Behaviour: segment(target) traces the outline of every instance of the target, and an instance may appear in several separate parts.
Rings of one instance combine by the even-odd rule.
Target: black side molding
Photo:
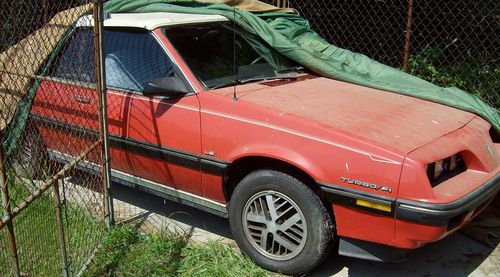
[[[326,198],[334,203],[355,208],[369,211],[375,213],[389,216],[394,217],[394,208],[395,198],[383,196],[354,189],[346,187],[330,184],[317,182]],[[391,207],[391,212],[387,212],[368,208],[361,206],[356,205],[356,200],[358,199],[364,200],[383,205]]]
[[[198,169],[211,174],[222,176],[229,164],[229,162],[184,151],[177,149],[169,148],[118,136],[110,134],[109,138],[111,147],[125,150],[132,153],[174,164],[193,169]],[[49,128],[60,132],[64,132],[76,134],[83,138],[91,139],[95,139],[99,137],[99,131],[72,124],[46,116],[36,115],[31,114],[30,116],[39,126]]]

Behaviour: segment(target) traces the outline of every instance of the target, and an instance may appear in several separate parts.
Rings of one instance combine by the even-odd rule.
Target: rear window
[[[94,49],[93,33],[91,29],[87,28],[77,30],[62,49],[61,54],[52,69],[51,76],[78,82],[95,83],[96,74],[95,70]]]

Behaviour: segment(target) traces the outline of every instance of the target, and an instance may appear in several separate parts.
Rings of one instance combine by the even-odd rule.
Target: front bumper
[[[491,202],[500,189],[500,173],[495,176],[472,192],[457,200],[448,203],[438,204],[387,197],[350,188],[323,183],[319,183],[324,196],[337,206],[334,212],[336,217],[339,235],[345,237],[407,249],[416,248],[433,241],[441,239],[464,225],[469,221]],[[358,199],[392,207],[390,212],[374,210],[356,205]],[[348,229],[344,227],[347,223],[338,220],[348,220],[350,225],[360,227]],[[395,225],[387,224],[390,219]],[[388,235],[392,232],[393,236]]]
[[[395,215],[397,219],[413,222],[426,225],[439,226],[447,225],[449,230],[461,224],[460,219],[473,214],[476,212],[477,208],[488,202],[488,200],[492,199],[500,189],[500,174],[498,174],[474,191],[464,197],[452,202],[443,204],[436,204],[410,200],[398,199],[395,202]]]

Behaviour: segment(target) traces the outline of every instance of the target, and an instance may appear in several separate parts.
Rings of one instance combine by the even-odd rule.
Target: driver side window
[[[106,71],[106,80],[108,87],[123,90],[142,92],[145,86],[149,81],[161,78],[174,76],[174,69],[168,57],[157,41],[149,32],[141,30],[115,30],[111,29],[104,32],[104,48]]]

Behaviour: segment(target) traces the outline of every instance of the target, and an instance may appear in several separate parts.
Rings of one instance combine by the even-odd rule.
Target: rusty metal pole
[[[407,22],[406,35],[404,53],[403,67],[403,71],[407,72],[408,68],[409,54],[411,43],[411,35],[412,31],[413,15],[414,1],[412,0],[408,0]]]
[[[278,0],[274,3],[276,3],[276,7],[281,8],[289,8],[289,1],[287,0]]]
[[[0,185],[2,196],[2,206],[4,210],[4,217],[11,217],[10,198],[9,194],[7,177],[6,172],[4,150],[0,143]],[[8,220],[10,221],[6,222],[9,250],[11,258],[13,276],[20,277],[19,262],[17,252],[17,246],[16,241],[13,224],[12,220]],[[2,141],[0,138],[0,142]]]
[[[57,228],[58,230],[58,238],[60,246],[61,259],[62,265],[62,277],[69,277],[69,269],[68,265],[67,252],[63,222],[61,208],[61,204],[59,187],[59,183],[55,183],[53,186],[53,192],[55,211]],[[64,187],[64,179],[61,179],[61,183],[62,181]]]
[[[47,0],[43,0],[43,4],[44,16],[44,24],[47,24],[48,22],[48,15]]]
[[[114,218],[113,201],[111,193],[111,171],[109,149],[108,117],[107,108],[107,94],[103,51],[104,47],[103,25],[104,21],[103,4],[104,0],[94,0],[93,8],[94,38],[94,43],[96,70],[96,80],[97,92],[99,96],[99,112],[100,134],[102,142],[101,156],[103,160],[102,173],[104,197],[105,219],[108,228],[112,228],[114,224]]]

